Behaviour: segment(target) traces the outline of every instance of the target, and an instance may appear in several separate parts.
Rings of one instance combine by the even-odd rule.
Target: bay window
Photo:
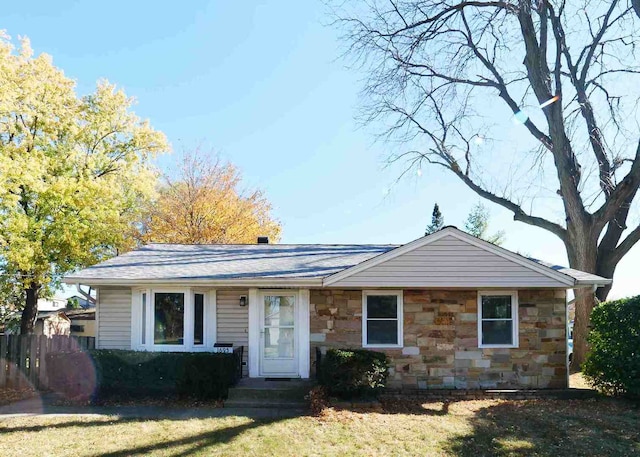
[[[204,345],[204,294],[200,293],[194,293],[194,332],[193,345]]]
[[[146,317],[147,311],[146,313],[147,301],[147,291],[141,293],[141,321],[140,325],[141,337],[141,344],[144,345],[146,344]]]
[[[184,345],[185,297],[185,293],[154,293],[154,344],[169,345]]]
[[[184,351],[203,350],[207,347],[213,347],[216,337],[215,291],[207,291],[189,288],[177,289],[139,289],[134,291],[132,303],[132,326],[131,345],[132,349],[158,351]]]

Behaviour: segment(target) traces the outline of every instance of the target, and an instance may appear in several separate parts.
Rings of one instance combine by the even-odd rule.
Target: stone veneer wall
[[[562,290],[519,290],[519,348],[479,349],[477,341],[477,290],[404,290],[404,348],[383,350],[391,358],[390,387],[408,389],[472,389],[567,388],[566,357],[566,324],[565,320],[566,292]],[[362,346],[362,290],[327,290],[310,290],[310,319],[312,362],[315,358],[315,346],[323,351],[329,348],[354,348]]]

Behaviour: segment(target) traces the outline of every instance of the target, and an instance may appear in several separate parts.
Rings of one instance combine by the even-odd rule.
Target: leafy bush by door
[[[385,387],[388,375],[388,361],[384,353],[359,349],[331,349],[322,357],[318,377],[319,385],[325,386],[329,395],[345,399],[364,397],[372,397]]]
[[[589,337],[590,351],[583,366],[583,372],[591,383],[599,390],[609,395],[624,395],[640,399],[640,296],[603,303],[594,308],[591,318],[592,328]]]

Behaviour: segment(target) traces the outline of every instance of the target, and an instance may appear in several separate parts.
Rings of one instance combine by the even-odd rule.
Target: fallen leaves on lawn
[[[23,388],[0,388],[0,406],[9,404],[34,397],[37,393],[34,389],[29,387]]]

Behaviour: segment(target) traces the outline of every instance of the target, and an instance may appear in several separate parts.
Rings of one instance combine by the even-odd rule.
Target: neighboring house
[[[67,298],[54,297],[52,298],[40,298],[37,302],[38,317],[34,326],[34,334],[40,335],[44,334],[51,335],[69,335],[69,323],[62,317],[57,315],[65,312],[68,303]],[[9,317],[10,324],[5,328],[0,327],[0,333],[9,334],[20,334],[20,325],[21,311],[14,311]]]
[[[63,311],[51,311],[39,313],[34,327],[33,332],[36,335],[43,335],[50,337],[55,335],[68,336],[70,335],[70,330],[71,320],[67,317]]]
[[[85,309],[66,310],[65,313],[70,320],[70,332],[71,336],[86,336],[95,337],[96,333],[95,318],[96,313],[95,311],[95,307],[88,307]]]
[[[56,335],[75,336],[95,336],[95,308],[84,309],[67,309],[59,311],[39,312],[34,329],[34,334],[50,336]]]
[[[37,300],[37,307],[38,311],[42,311],[44,312],[49,311],[53,311],[64,310],[67,305],[67,299],[65,298],[53,297],[55,298],[46,299],[42,298]]]
[[[573,299],[569,300],[567,304],[568,314],[568,318],[569,322],[573,322],[575,319],[575,307],[576,301],[574,297]]]
[[[212,351],[215,343],[229,343],[246,348],[249,377],[311,377],[316,349],[362,347],[387,353],[391,361],[391,387],[422,388],[551,388],[567,386],[566,321],[566,290],[608,284],[611,280],[571,269],[554,266],[526,258],[448,226],[435,233],[401,246],[379,245],[192,245],[152,244],[65,277],[66,283],[88,285],[97,289],[97,348],[145,351]]]
[[[70,302],[77,302],[80,308],[87,309],[87,308],[91,308],[95,305],[89,301],[86,297],[83,297],[79,295],[73,295],[67,299],[67,303]]]

